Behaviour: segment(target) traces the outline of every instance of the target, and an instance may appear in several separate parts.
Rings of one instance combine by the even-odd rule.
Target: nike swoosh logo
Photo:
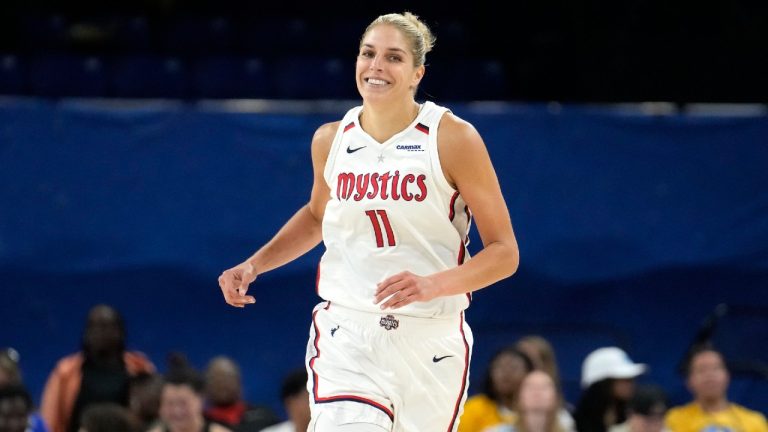
[[[446,358],[451,357],[453,357],[453,355],[446,355],[441,357],[433,356],[433,357],[432,361],[436,363],[441,361]]]
[[[363,146],[356,148],[353,149],[348,146],[346,150],[346,152],[350,154],[362,149],[366,147],[367,146]]]

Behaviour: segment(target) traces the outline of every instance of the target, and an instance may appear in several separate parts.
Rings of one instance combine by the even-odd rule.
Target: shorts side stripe
[[[452,419],[446,432],[452,432],[456,424],[462,399],[463,399],[467,385],[468,372],[469,366],[469,358],[470,350],[463,327],[464,321],[464,314],[462,311],[461,315],[460,326],[460,330],[465,347],[465,354],[464,359],[465,365],[462,378],[462,385],[456,403]]]
[[[394,414],[392,410],[372,400],[363,397],[352,395],[340,395],[325,397],[319,397],[319,377],[314,370],[314,364],[321,354],[319,346],[320,332],[316,322],[316,315],[319,310],[315,310],[312,319],[315,332],[315,337],[313,343],[316,353],[309,362],[309,366],[312,371],[312,376],[313,388],[312,395],[315,403],[319,404],[343,401],[348,401],[366,404],[382,411],[389,417],[391,421],[394,421]],[[328,309],[331,303],[329,302],[323,309]]]

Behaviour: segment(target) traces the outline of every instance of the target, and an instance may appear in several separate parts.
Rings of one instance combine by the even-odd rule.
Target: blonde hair
[[[426,55],[433,48],[436,39],[429,28],[418,16],[406,11],[403,13],[393,13],[382,15],[378,17],[368,25],[361,39],[361,44],[366,35],[375,27],[382,24],[392,25],[401,31],[406,37],[410,44],[414,60],[414,66],[418,67],[425,64],[426,59]]]
[[[559,412],[562,407],[562,401],[558,394],[557,385],[553,376],[547,371],[539,369],[528,372],[521,382],[520,387],[515,405],[515,410],[518,416],[513,423],[516,431],[523,432],[533,432],[528,429],[527,419],[529,414],[521,405],[521,395],[523,388],[524,381],[534,373],[541,373],[548,376],[556,396],[555,405],[547,414],[547,419],[545,427],[546,432],[564,432],[564,428],[560,423],[559,416]]]

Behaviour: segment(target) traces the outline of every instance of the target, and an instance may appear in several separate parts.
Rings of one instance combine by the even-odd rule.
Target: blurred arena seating
[[[82,0],[61,3],[50,0],[30,0],[0,4],[0,93],[14,95],[63,96],[304,99],[357,97],[350,71],[363,29],[377,14],[410,10],[425,19],[437,36],[437,45],[428,58],[428,73],[422,84],[423,96],[442,101],[498,100],[507,101],[618,102],[666,101],[678,103],[731,102],[764,103],[768,98],[768,63],[764,53],[764,41],[768,39],[765,4],[738,1],[693,7],[663,2],[623,2],[604,8],[585,0],[552,7],[534,2],[511,3],[509,12],[501,14],[493,2],[470,2],[446,8],[436,2],[402,3],[392,2],[363,9],[341,2],[251,2],[244,0],[156,0],[101,2]],[[146,66],[148,72],[133,83],[124,82]],[[307,76],[334,80],[310,86]],[[40,67],[63,67],[46,71],[58,77],[46,78]],[[288,81],[301,69],[302,83]],[[82,82],[91,76],[96,82]],[[175,76],[181,82],[169,84]]]
[[[354,63],[358,40],[370,18],[261,15],[239,16],[221,13],[179,13],[166,16],[104,13],[94,15],[35,12],[21,10],[6,32],[5,45],[0,52],[0,93],[8,95],[29,95],[54,98],[63,97],[182,98],[352,99],[358,97],[354,82]],[[439,33],[439,50],[429,56],[429,67],[435,66],[424,83],[432,97],[453,100],[502,100],[508,97],[505,69],[500,59],[463,57],[470,53],[469,30],[459,19],[436,23],[434,30]]]

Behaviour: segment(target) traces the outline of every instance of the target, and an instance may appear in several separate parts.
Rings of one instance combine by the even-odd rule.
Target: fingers
[[[227,304],[232,306],[241,308],[248,304],[252,304],[255,303],[255,297],[248,295],[246,295],[249,283],[241,275],[239,278],[237,273],[231,270],[227,270],[219,277],[218,281],[224,297]],[[255,279],[255,277],[251,276],[251,280]]]
[[[417,291],[414,276],[409,272],[401,272],[386,279],[379,283],[374,298],[374,304],[377,304],[387,299],[380,307],[382,309],[397,308],[402,307],[417,300]]]
[[[252,296],[243,295],[232,300],[227,300],[227,303],[233,306],[242,308],[246,306],[247,305],[255,303],[255,298]]]
[[[389,298],[386,302],[381,305],[381,310],[388,309],[395,309],[403,307],[416,301],[417,297],[414,290],[402,290],[397,293]]]

